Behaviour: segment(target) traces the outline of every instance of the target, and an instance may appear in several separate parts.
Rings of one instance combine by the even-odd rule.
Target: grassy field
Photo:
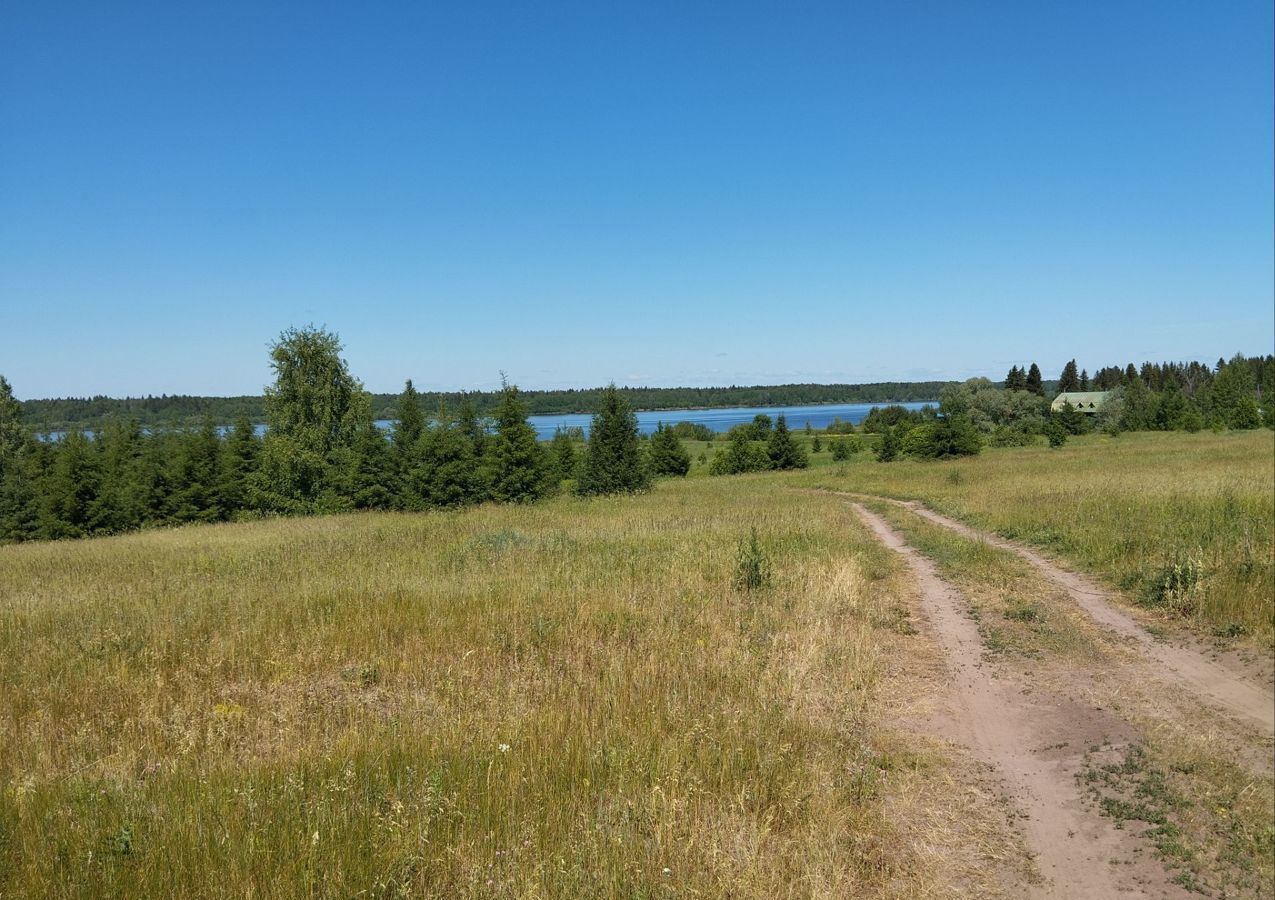
[[[826,455],[800,479],[809,486],[922,500],[936,509],[1007,536],[1054,551],[1074,565],[1102,577],[1137,604],[1221,638],[1247,638],[1270,649],[1275,638],[1275,435],[1266,430],[1220,434],[1148,433],[1083,437],[1055,451],[1045,447],[990,449],[977,457],[941,463],[906,461],[878,465],[867,452],[845,464],[831,464]]]
[[[908,709],[946,676],[909,616],[909,586],[896,559],[868,537],[839,497],[794,489],[820,487],[923,499],[940,509],[1052,549],[1142,597],[1174,553],[1196,554],[1206,563],[1187,618],[1204,627],[1271,640],[1272,435],[1228,435],[1133,435],[1077,441],[1062,449],[999,450],[956,463],[874,463],[866,453],[843,465],[820,453],[809,472],[663,482],[648,496],[588,502],[565,496],[535,507],[483,507],[455,513],[376,514],[184,528],[87,541],[0,548],[0,897],[910,896],[997,895],[996,865],[1019,866],[1005,811],[939,743],[907,730]],[[994,636],[1007,650],[1090,655],[1091,639],[1059,626],[1045,638],[1027,597],[1005,597]],[[755,526],[774,576],[770,588],[747,592],[732,584],[741,542]],[[1045,609],[1045,627],[1064,621]]]
[[[0,897],[163,896],[778,896],[923,895],[946,876],[932,856],[942,837],[905,838],[909,804],[939,802],[926,750],[881,724],[883,691],[909,690],[906,676],[882,678],[913,637],[894,561],[856,527],[842,502],[789,491],[779,479],[690,479],[639,498],[586,502],[565,497],[534,508],[486,507],[455,514],[365,515],[189,528],[88,541],[0,547]],[[740,540],[754,526],[773,569],[773,587],[748,593],[731,586]]]

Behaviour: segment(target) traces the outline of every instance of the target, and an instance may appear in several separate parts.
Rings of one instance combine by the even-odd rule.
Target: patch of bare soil
[[[941,709],[928,724],[947,738],[968,747],[980,760],[993,766],[1020,815],[1026,841],[1040,872],[1040,882],[1025,886],[1024,896],[1057,898],[1154,897],[1190,897],[1153,856],[1144,842],[1129,831],[1116,829],[1083,798],[1077,778],[1090,760],[1085,759],[1091,747],[1119,748],[1135,738],[1126,722],[1101,708],[1040,690],[1011,674],[994,672],[984,661],[984,647],[975,621],[966,612],[966,604],[958,591],[939,576],[935,564],[911,547],[887,522],[857,503],[852,505],[880,540],[903,556],[916,582],[931,636],[945,652],[950,676]]]

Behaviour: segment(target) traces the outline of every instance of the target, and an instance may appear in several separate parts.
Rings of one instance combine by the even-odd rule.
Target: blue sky
[[[1073,355],[1084,365],[1271,352],[1275,331],[1272,6],[1267,0],[1212,2],[659,3],[59,3],[7,3],[0,32],[0,368],[20,396],[256,393],[268,379],[266,343],[285,326],[315,322],[340,332],[351,367],[370,389],[489,387],[503,370],[524,387],[886,380],[1001,375],[1010,364],[1037,359],[1050,377]]]

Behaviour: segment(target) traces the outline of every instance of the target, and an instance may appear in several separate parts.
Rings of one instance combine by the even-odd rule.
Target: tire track
[[[1163,866],[1151,859],[1129,832],[1116,830],[1085,803],[1076,781],[1086,745],[1128,737],[1128,725],[1102,711],[1059,698],[1052,698],[1011,677],[994,677],[983,664],[983,642],[959,592],[940,577],[934,563],[910,546],[887,522],[858,503],[850,504],[876,537],[903,557],[920,591],[922,608],[933,635],[947,657],[951,673],[947,715],[935,721],[943,736],[966,745],[999,772],[1023,815],[1025,835],[1045,882],[1027,887],[1027,896],[1052,898],[1183,897],[1190,896],[1170,880]]]
[[[1029,563],[1046,579],[1060,588],[1097,623],[1137,643],[1142,651],[1196,695],[1215,707],[1233,715],[1258,728],[1265,738],[1275,735],[1275,695],[1193,649],[1174,645],[1157,639],[1134,619],[1113,605],[1111,595],[1095,582],[1081,574],[1063,569],[1032,549],[940,514],[916,501],[899,501],[873,497],[900,506],[929,521],[949,529],[969,539],[980,541],[1015,554]]]

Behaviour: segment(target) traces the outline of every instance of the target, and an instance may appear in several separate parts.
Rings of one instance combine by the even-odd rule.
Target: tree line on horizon
[[[223,426],[246,418],[256,425],[267,421],[266,396],[207,397],[182,395],[162,395],[131,398],[114,398],[103,396],[20,400],[22,419],[27,426],[42,432],[97,429],[114,420],[138,422],[144,428],[199,428],[209,416]],[[885,382],[870,384],[803,384],[693,388],[616,387],[631,410],[793,406],[835,403],[902,403],[935,400],[949,381]],[[580,389],[519,391],[528,415],[588,414],[600,407],[608,387]],[[417,399],[426,409],[457,409],[468,403],[480,415],[492,415],[501,402],[501,391],[420,392]],[[368,395],[374,420],[398,420],[401,395],[372,393]]]
[[[0,376],[0,543],[112,534],[149,526],[360,510],[417,510],[460,507],[483,502],[530,503],[557,492],[565,479],[573,479],[575,493],[586,496],[646,490],[655,477],[685,475],[691,460],[672,429],[662,427],[647,441],[639,437],[636,418],[620,389],[604,388],[587,442],[581,444],[563,432],[547,445],[538,441],[519,388],[505,382],[490,416],[463,399],[454,409],[441,404],[429,418],[410,380],[397,400],[401,415],[388,435],[374,423],[370,399],[341,357],[338,336],[322,329],[308,328],[286,330],[270,349],[275,381],[265,392],[267,432],[260,437],[248,416],[242,416],[224,436],[210,416],[198,428],[147,430],[138,421],[111,422],[94,435],[71,429],[59,441],[41,440],[23,418],[8,381]]]

